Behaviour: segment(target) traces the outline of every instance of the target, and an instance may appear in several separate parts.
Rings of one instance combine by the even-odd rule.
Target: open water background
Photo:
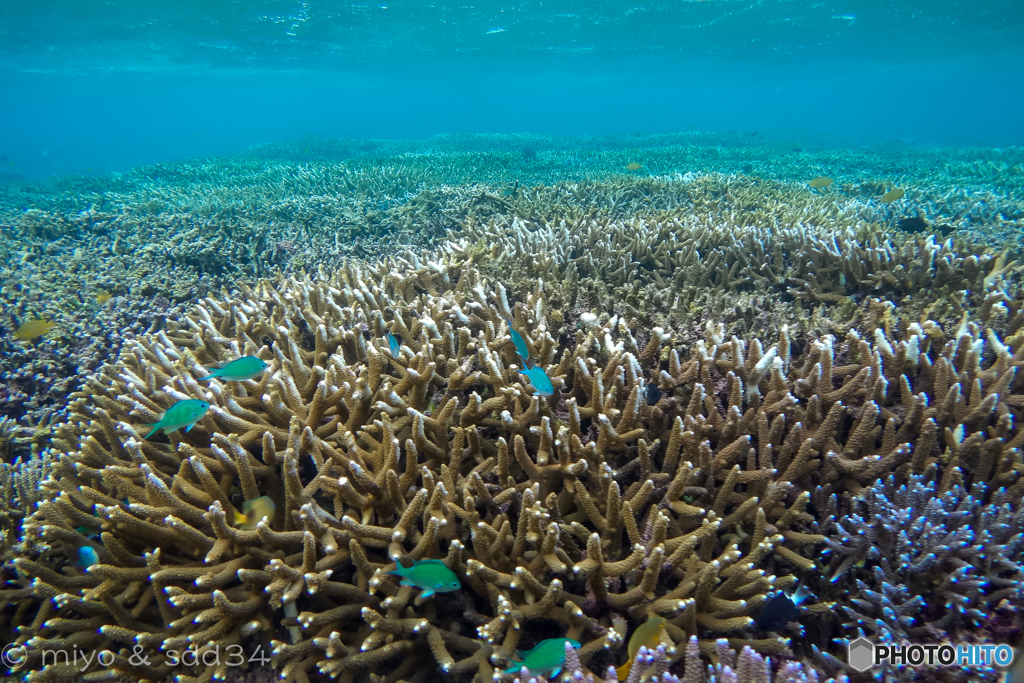
[[[0,1],[0,171],[30,178],[57,173],[101,173],[195,156],[231,154],[251,144],[316,137],[414,139],[454,132],[621,135],[698,130],[742,131],[804,144],[861,145],[995,146],[1024,145],[1024,1],[965,2],[952,0],[686,0],[635,2],[580,0],[393,2],[90,0]]]

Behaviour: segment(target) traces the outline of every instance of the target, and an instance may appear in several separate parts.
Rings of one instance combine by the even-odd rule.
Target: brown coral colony
[[[31,647],[30,680],[80,680],[78,670],[38,660],[42,650],[110,650],[110,671],[141,681],[207,681],[227,676],[228,665],[185,667],[166,653],[233,647],[270,656],[283,681],[306,681],[324,675],[350,682],[374,673],[389,681],[426,679],[439,669],[458,680],[488,682],[544,636],[579,640],[578,661],[595,673],[622,662],[626,635],[651,616],[665,616],[672,662],[681,660],[692,636],[707,655],[715,651],[715,638],[768,655],[793,656],[793,643],[782,633],[761,631],[754,624],[769,595],[802,582],[822,588],[864,559],[861,553],[821,555],[831,495],[846,501],[880,478],[938,471],[942,490],[979,483],[1022,496],[1015,414],[1024,401],[1016,371],[1024,357],[1003,344],[996,333],[967,320],[954,332],[932,324],[911,324],[898,338],[881,325],[870,335],[810,338],[798,351],[787,326],[771,339],[728,337],[717,323],[686,349],[661,327],[640,333],[635,323],[613,315],[560,337],[541,282],[513,306],[500,282],[491,284],[456,249],[440,262],[396,257],[371,267],[351,263],[331,277],[284,279],[205,300],[165,332],[131,341],[118,366],[108,366],[74,399],[72,421],[60,427],[55,442],[63,454],[42,486],[46,498],[25,521],[25,534],[45,551],[14,562],[27,587],[0,592],[8,605],[44,598],[17,636]],[[425,559],[440,559],[462,582],[462,590],[424,598],[389,572]],[[203,398],[212,406],[192,430],[146,440],[141,426],[182,398]],[[257,381],[198,383],[202,366],[246,354],[258,355],[271,365]],[[536,395],[525,377],[505,320],[524,336],[532,365],[543,367],[556,389],[551,397]],[[234,512],[260,495],[272,497],[278,514],[250,531],[233,526]],[[95,531],[100,561],[86,570],[54,570],[56,557],[72,558]],[[802,606],[807,621],[833,610],[827,594]],[[388,330],[403,343],[397,358],[388,351]],[[652,382],[663,392],[653,406],[644,399]],[[130,656],[138,645],[148,662]]]

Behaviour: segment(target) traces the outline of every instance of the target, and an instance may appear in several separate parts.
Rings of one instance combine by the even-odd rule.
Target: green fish
[[[523,360],[524,364],[528,365],[529,351],[524,339],[512,326],[512,321],[506,318],[512,340],[518,354]]]
[[[430,559],[414,562],[412,567],[407,568],[399,566],[388,573],[403,577],[399,585],[417,587],[421,589],[420,597],[425,598],[429,597],[436,593],[443,593],[455,591],[461,589],[461,582],[457,576],[443,561],[435,559]]]
[[[519,673],[522,667],[526,667],[532,676],[542,675],[550,679],[558,675],[564,665],[565,659],[565,644],[569,643],[573,648],[580,648],[580,642],[566,638],[555,638],[542,641],[532,649],[527,652],[516,652],[517,656],[521,658],[522,662],[517,662],[502,673],[509,674]]]
[[[228,363],[220,368],[214,366],[206,367],[212,373],[198,380],[205,381],[218,377],[231,381],[239,381],[252,379],[260,375],[269,366],[266,362],[255,356],[244,356]]]
[[[539,365],[520,371],[526,376],[538,395],[543,396],[551,396],[554,392],[554,388],[552,382],[543,369]]]
[[[143,438],[147,439],[162,429],[166,435],[185,426],[186,433],[205,415],[211,405],[206,401],[195,399],[186,399],[175,403],[162,415],[156,424],[146,424],[141,426],[154,428]]]

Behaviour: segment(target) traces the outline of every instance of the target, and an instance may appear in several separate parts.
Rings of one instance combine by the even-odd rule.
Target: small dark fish
[[[920,217],[916,216],[901,219],[897,223],[897,228],[905,232],[917,233],[925,231],[929,229],[929,223]]]
[[[645,394],[645,398],[647,405],[652,406],[656,404],[661,400],[663,393],[661,389],[657,385],[650,381],[647,385]]]
[[[802,586],[791,596],[783,591],[776,591],[766,602],[756,622],[757,629],[767,631],[776,631],[795,619],[799,613],[798,606],[811,594]]]

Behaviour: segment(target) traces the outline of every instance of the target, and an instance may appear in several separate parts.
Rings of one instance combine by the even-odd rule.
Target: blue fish
[[[767,600],[756,622],[756,628],[767,631],[777,631],[796,618],[799,613],[798,606],[812,594],[801,585],[792,596],[783,591],[776,592]]]
[[[511,338],[515,346],[517,353],[523,360],[525,365],[529,366],[528,360],[529,358],[529,351],[524,339],[512,326],[512,322],[510,319],[506,319],[508,325]]]
[[[95,549],[89,545],[83,545],[78,549],[75,564],[76,567],[83,571],[96,564],[99,562],[99,557]]]
[[[266,362],[255,356],[245,356],[234,360],[219,368],[214,366],[205,367],[211,373],[206,376],[198,379],[204,381],[219,377],[225,380],[240,381],[257,378],[269,366]]]
[[[394,359],[398,359],[400,356],[400,342],[391,332],[387,332],[386,336],[390,349],[392,355]]]
[[[543,368],[538,365],[533,367],[527,368],[521,371],[527,378],[539,396],[551,396],[554,392],[554,388],[551,380],[547,375]]]

